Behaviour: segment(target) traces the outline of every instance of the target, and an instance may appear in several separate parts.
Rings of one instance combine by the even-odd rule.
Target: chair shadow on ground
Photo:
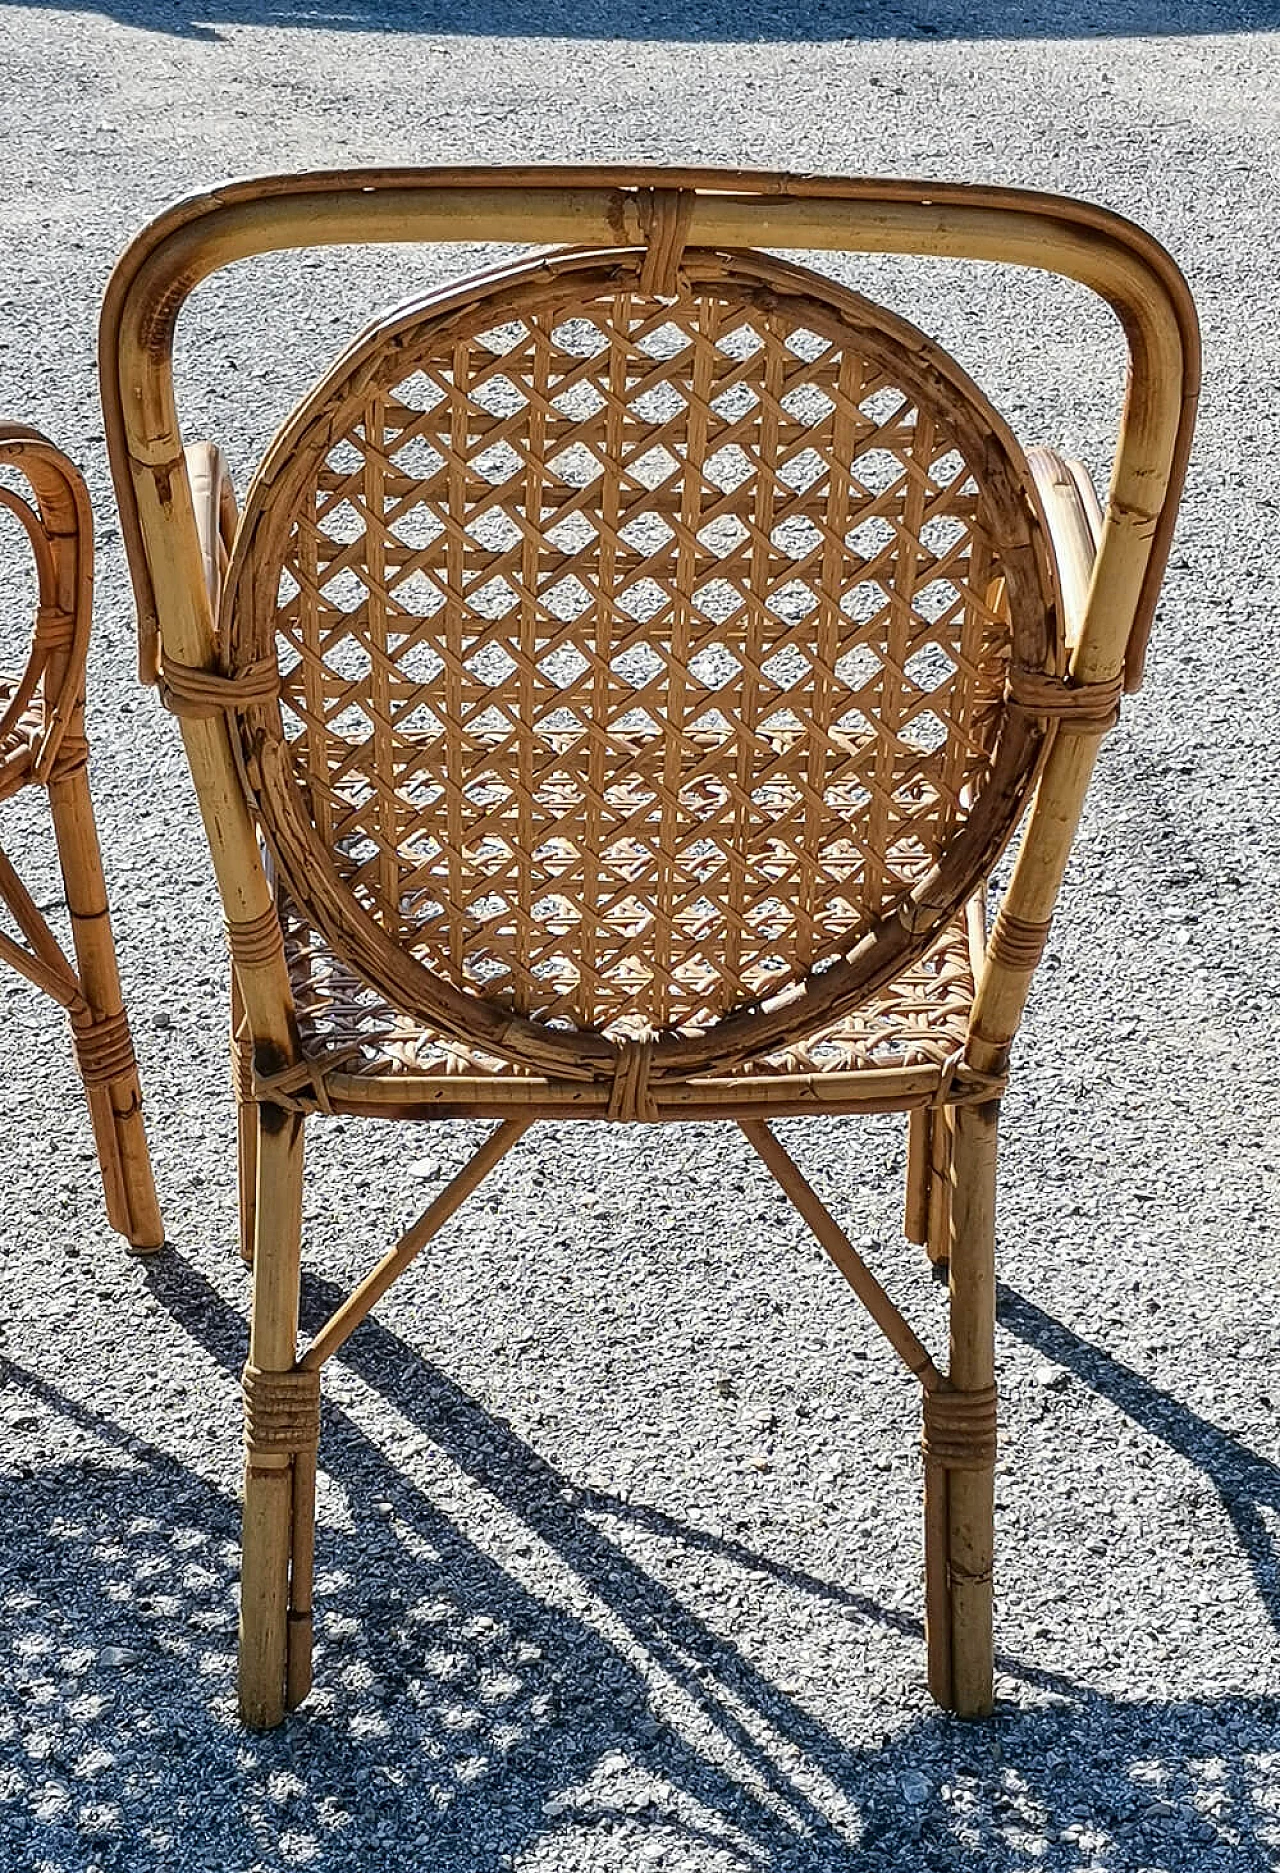
[[[1272,30],[1280,21],[1276,0],[1059,0],[977,0],[760,0],[627,0],[553,0],[549,6],[532,9],[516,0],[300,0],[82,0],[73,10],[98,13],[127,25],[181,37],[217,39],[222,27],[256,26],[331,31],[390,32],[442,37],[664,41],[694,43],[832,43],[848,41],[1048,40],[1234,33]]]
[[[1254,1579],[1257,1593],[1276,1632],[1280,1635],[1280,1550],[1264,1519],[1263,1510],[1280,1519],[1280,1469],[1098,1347],[1087,1342],[1015,1290],[1003,1285],[999,1292],[998,1317],[1002,1326],[1046,1357],[1074,1374],[1083,1384],[1119,1408],[1147,1433],[1163,1442],[1200,1471],[1215,1489],[1231,1522]]]
[[[0,1599],[18,1667],[0,1690],[0,1764],[9,1762],[16,1864],[142,1873],[171,1866],[180,1841],[184,1868],[307,1865],[325,1873],[385,1866],[388,1843],[415,1841],[434,1873],[474,1873],[530,1864],[543,1837],[559,1834],[557,1864],[801,1873],[909,1867],[971,1873],[1163,1864],[1164,1807],[1189,1800],[1202,1814],[1202,1867],[1269,1868],[1280,1830],[1274,1806],[1277,1700],[1261,1698],[1127,1704],[1003,1661],[1038,1697],[987,1725],[964,1726],[924,1707],[874,1748],[852,1748],[713,1629],[614,1539],[625,1520],[812,1596],[836,1619],[895,1627],[920,1643],[913,1619],[607,1492],[582,1490],[386,1328],[369,1320],[343,1352],[350,1374],[392,1403],[428,1454],[397,1464],[339,1407],[326,1405],[322,1465],[349,1505],[352,1528],[322,1542],[317,1696],[278,1733],[253,1738],[237,1729],[231,1696],[239,1512],[225,1491],[14,1365],[0,1366],[4,1395],[60,1422],[68,1458],[2,1492]],[[1280,1501],[1280,1475],[1013,1294],[1004,1298],[1005,1323],[1206,1467],[1229,1504],[1276,1622],[1275,1578],[1260,1562],[1258,1509]],[[481,1547],[412,1475],[443,1458],[585,1589],[604,1617],[584,1618],[524,1583],[500,1542]],[[231,1373],[243,1359],[243,1320],[176,1254],[149,1269],[146,1282],[180,1328]],[[653,1717],[655,1674],[689,1713],[678,1729]],[[306,1313],[318,1317],[337,1299],[324,1283],[307,1283]]]

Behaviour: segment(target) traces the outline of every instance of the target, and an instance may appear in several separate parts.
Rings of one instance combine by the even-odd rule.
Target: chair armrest
[[[0,462],[23,475],[30,498],[0,485],[0,506],[21,525],[32,551],[37,573],[38,604],[27,665],[0,717],[0,737],[12,731],[38,695],[42,704],[43,724],[35,747],[32,773],[37,780],[47,781],[70,730],[76,759],[84,759],[82,717],[93,595],[93,521],[87,490],[78,469],[41,432],[23,425],[0,422]]]
[[[215,444],[204,440],[186,447],[185,457],[214,624],[216,630],[222,587],[238,523],[238,507],[233,485],[225,459]]]
[[[1100,505],[1087,469],[1079,460],[1069,459],[1048,448],[1029,449],[1027,459],[1042,505],[1061,581],[1067,648],[1074,649],[1081,629],[1103,521]]]

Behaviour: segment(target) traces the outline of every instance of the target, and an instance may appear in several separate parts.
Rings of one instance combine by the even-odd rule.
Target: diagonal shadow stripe
[[[1059,1364],[1202,1472],[1214,1487],[1235,1530],[1254,1577],[1257,1590],[1272,1624],[1280,1631],[1280,1557],[1260,1510],[1280,1511],[1280,1468],[1097,1346],[1084,1339],[1015,1290],[1001,1284],[998,1296],[998,1319],[1003,1327],[1047,1358]]]

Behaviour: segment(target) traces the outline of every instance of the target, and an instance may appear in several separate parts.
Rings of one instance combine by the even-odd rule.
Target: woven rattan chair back
[[[993,410],[946,355],[901,321],[806,271],[762,256],[685,253],[671,282],[651,282],[645,254],[609,251],[532,262],[425,301],[375,328],[308,398],[274,445],[251,491],[223,601],[221,635],[227,663],[268,677],[242,715],[258,816],[294,900],[395,1008],[535,1071],[619,1070],[631,1043],[661,1036],[658,1070],[712,1072],[827,1023],[924,952],[987,871],[1027,798],[1047,725],[1019,704],[1029,684],[1066,668],[1051,557],[1025,459]]]
[[[135,242],[114,274],[101,325],[104,412],[139,607],[143,672],[180,716],[221,891],[233,959],[243,1242],[255,1265],[246,1411],[240,1706],[250,1723],[273,1724],[308,1691],[320,1367],[536,1117],[736,1120],[923,1389],[929,1679],[942,1704],[975,1715],[991,1704],[995,1166],[999,1097],[1100,741],[1138,680],[1189,448],[1196,391],[1197,321],[1183,281],[1159,245],[1113,215],[1059,198],[944,186],[697,172],[391,171],[244,182],[174,208]],[[171,381],[175,319],[196,284],[236,258],[323,243],[460,240],[558,247],[415,303],[367,332],[303,401],[260,466],[239,520],[217,449],[183,445]],[[1026,264],[1082,281],[1120,315],[1131,371],[1105,512],[1083,468],[1020,446],[966,375],[920,332],[820,275],[760,252],[825,248]],[[389,1117],[499,1117],[476,1154],[300,1352],[297,1316],[304,1123],[317,1109]],[[935,1360],[768,1126],[775,1114],[908,1111],[908,1231],[950,1281],[948,1355]],[[987,943],[985,877],[1021,815],[1026,829]]]

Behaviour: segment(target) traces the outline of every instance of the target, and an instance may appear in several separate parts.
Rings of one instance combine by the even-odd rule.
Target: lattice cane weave
[[[222,616],[230,668],[256,670],[279,649],[281,702],[244,698],[247,766],[284,882],[306,918],[390,1005],[444,1036],[536,1070],[586,1036],[596,1048],[659,1035],[658,1066],[734,1067],[753,1055],[743,1016],[776,1046],[828,1027],[927,952],[1011,830],[1043,749],[1044,723],[1006,706],[1010,665],[1055,673],[1059,655],[1054,588],[1016,445],[959,370],[909,327],[813,275],[759,256],[684,255],[674,299],[641,292],[635,254],[544,260],[404,315],[357,349],[304,406],[251,491]],[[729,1016],[739,1021],[721,1059],[708,1039]]]

